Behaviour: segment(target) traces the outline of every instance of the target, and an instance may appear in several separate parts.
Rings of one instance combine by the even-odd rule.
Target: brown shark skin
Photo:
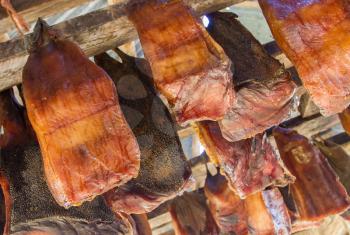
[[[200,140],[212,162],[220,166],[223,173],[229,181],[229,186],[239,197],[244,198],[251,194],[261,191],[270,186],[285,186],[289,183],[293,182],[294,178],[288,171],[273,149],[266,136],[259,134],[253,138],[234,142],[229,142],[222,137],[220,129],[217,122],[208,121],[196,122],[195,129],[200,138]]]
[[[129,214],[141,214],[149,212],[156,208],[163,202],[173,198],[184,190],[190,182],[191,170],[187,162],[181,146],[173,120],[167,108],[157,95],[152,82],[152,78],[147,76],[143,69],[147,64],[146,60],[131,57],[119,50],[116,50],[117,54],[122,58],[122,64],[105,53],[94,57],[96,63],[100,66],[109,74],[116,85],[118,91],[120,104],[125,117],[138,141],[141,153],[141,160],[140,169],[138,177],[121,186],[109,191],[105,196],[108,203],[114,211],[119,212],[120,211]]]
[[[231,62],[222,49],[210,36],[206,31],[204,27],[192,14],[190,9],[180,0],[163,1],[159,0],[151,0],[147,1],[130,1],[128,8],[128,13],[129,17],[136,27],[146,58],[150,62],[155,84],[160,93],[167,99],[175,116],[178,123],[184,125],[191,122],[203,120],[221,120],[234,102],[234,90],[232,84],[232,74],[230,68]]]
[[[327,116],[341,112],[350,105],[350,59],[349,55],[350,47],[350,39],[349,35],[350,25],[350,8],[349,1],[345,0],[298,0],[294,1],[270,0],[259,0],[260,6],[268,23],[272,33],[278,45],[295,66],[304,86],[308,91],[315,104],[321,109],[321,113]]]
[[[254,37],[238,20],[235,14],[227,12],[216,12],[208,15],[210,22],[207,29],[209,33],[222,47],[232,62],[231,68],[236,92],[236,102],[228,111],[223,120],[218,121],[224,138],[232,142],[253,137],[271,127],[278,124],[287,119],[294,106],[294,101],[293,97],[296,86],[292,80],[289,72],[285,70],[283,65],[267,53],[263,47]]]
[[[25,143],[28,137],[23,114],[23,107],[22,109],[16,104],[11,96],[11,90],[5,90],[0,93],[0,127],[3,133],[0,133],[0,149],[8,148],[12,148]]]
[[[34,33],[37,37],[23,71],[23,92],[29,119],[37,136],[41,148],[46,179],[51,192],[58,204],[66,208],[79,205],[115,187],[123,184],[137,176],[140,163],[140,152],[136,139],[126,121],[119,106],[116,89],[112,81],[105,72],[86,57],[78,46],[72,41],[60,39],[44,22],[39,21]]]
[[[244,235],[248,234],[247,214],[244,201],[234,194],[228,186],[228,183],[224,176],[220,175],[219,173],[213,176],[208,173],[205,183],[204,190],[206,196],[208,200],[209,208],[217,225],[222,233],[228,233],[233,232],[237,235]]]
[[[172,218],[173,228],[174,226],[175,235],[220,235],[219,230],[206,203],[204,196],[196,192],[189,193],[185,192],[182,196],[176,197],[172,202],[169,209],[170,214]]]
[[[347,107],[344,111],[338,114],[340,120],[343,128],[348,135],[350,135],[350,107]]]
[[[291,228],[291,221],[289,216],[287,207],[284,202],[281,194],[276,188],[267,190],[253,194],[242,200],[228,187],[228,183],[224,176],[223,176],[218,173],[214,176],[208,174],[204,188],[205,194],[209,202],[209,207],[216,222],[222,233],[227,234],[233,233],[237,235],[256,234],[275,234],[284,235],[290,234]]]
[[[296,206],[297,211],[302,221],[318,221],[328,216],[341,213],[348,209],[350,204],[349,198],[344,187],[340,182],[338,177],[333,170],[322,153],[305,137],[300,135],[295,131],[278,127],[272,130],[282,159],[285,163],[287,167],[296,178],[295,183],[290,185],[290,190]]]

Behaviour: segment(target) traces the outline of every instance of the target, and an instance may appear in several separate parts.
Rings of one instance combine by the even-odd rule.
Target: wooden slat
[[[32,23],[36,21],[38,17],[46,18],[46,17],[63,12],[74,7],[84,4],[93,0],[12,0],[11,2],[20,15],[25,19],[27,23]],[[15,29],[15,27],[11,20],[7,15],[3,9],[0,13],[0,34],[8,32],[13,29]]]
[[[132,24],[125,15],[124,10],[125,4],[121,3],[107,7],[103,9],[69,20],[53,26],[53,28],[61,30],[67,38],[74,40],[78,43],[88,56],[97,54],[136,39],[137,35],[135,30]],[[4,43],[0,43],[0,91],[20,83],[22,70],[28,55],[21,39],[16,39]],[[244,0],[185,0],[185,3],[191,6],[197,15],[202,15],[209,12],[215,11],[242,1]],[[28,34],[26,38],[31,37]]]
[[[316,114],[320,112],[320,109],[315,105],[310,96],[308,93],[304,93],[301,97],[300,100],[299,111],[301,114],[301,115],[303,118],[311,116]]]
[[[2,34],[0,32],[0,43],[3,42],[10,40],[9,39],[8,33],[7,35],[6,33]]]

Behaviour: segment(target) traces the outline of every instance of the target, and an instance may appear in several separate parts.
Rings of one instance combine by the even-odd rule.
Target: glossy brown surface
[[[253,137],[257,134],[261,133],[272,126],[280,123],[288,117],[293,107],[293,96],[296,86],[291,79],[290,75],[279,62],[268,54],[263,47],[245,27],[237,20],[237,16],[232,13],[224,12],[217,12],[207,15],[210,22],[207,29],[210,34],[222,47],[232,62],[231,70],[234,76],[232,81],[235,85],[236,95],[236,104],[231,107],[223,120],[219,121],[222,133],[225,138],[232,142]]]
[[[173,227],[176,235],[219,235],[219,229],[216,224],[211,214],[209,209],[206,204],[205,197],[195,192],[189,193],[185,192],[182,196],[175,198],[171,204],[169,210],[172,220]]]
[[[279,191],[275,188],[254,194],[250,196],[245,199],[245,204],[248,220],[248,225],[250,234],[268,235],[272,234],[287,235],[291,233],[291,223],[287,208],[284,203],[282,196]]]
[[[221,233],[228,233],[233,232],[237,235],[245,235],[248,233],[247,214],[244,201],[234,194],[228,186],[228,183],[224,176],[223,176],[218,173],[214,176],[208,174],[205,182],[204,191],[209,203],[209,207],[215,221],[219,228]]]
[[[175,126],[167,108],[157,96],[153,86],[152,79],[144,73],[142,65],[146,64],[145,60],[130,57],[120,51],[116,51],[122,58],[122,64],[106,54],[95,56],[95,62],[105,70],[111,77],[116,85],[118,91],[120,104],[126,119],[138,141],[141,152],[141,164],[138,177],[121,186],[109,191],[105,196],[108,203],[115,211],[121,211],[127,213],[145,213],[151,211],[163,202],[172,198],[184,190],[191,174],[191,170],[187,162],[180,143]]]
[[[236,194],[242,198],[244,198],[250,194],[261,191],[267,187],[273,185],[280,186],[284,186],[293,181],[293,177],[284,167],[283,163],[275,152],[265,136],[260,134],[250,139],[233,142],[229,142],[222,137],[219,126],[216,122],[208,121],[197,122],[195,128],[208,155],[214,163],[219,165],[229,182],[229,185]]]
[[[138,215],[134,214],[135,215],[132,215],[133,220],[134,220],[136,225],[137,235],[152,235],[152,231],[146,214],[142,214]]]
[[[304,85],[309,92],[315,104],[320,107],[322,114],[329,115],[341,112],[350,104],[350,59],[349,55],[350,49],[350,39],[349,35],[350,25],[350,6],[348,0],[290,0],[286,1],[276,0],[258,0],[274,37],[279,46],[295,66]]]
[[[322,153],[306,138],[300,135],[295,131],[278,127],[274,129],[273,134],[276,140],[280,154],[287,167],[296,178],[295,183],[290,185],[290,190],[296,206],[296,208],[301,220],[306,221],[318,221],[330,215],[341,213],[349,207],[350,203],[349,198],[345,189]]]
[[[22,144],[26,142],[27,137],[27,131],[23,114],[23,110],[16,104],[12,98],[10,89],[0,93],[0,149],[5,148],[11,148]]]
[[[104,71],[88,59],[76,44],[70,41],[58,39],[43,23],[38,22],[36,32],[38,36],[23,72],[23,91],[29,118],[39,141],[42,153],[46,179],[51,192],[58,203],[66,208],[79,205],[83,202],[91,200],[96,196],[124,183],[137,176],[140,163],[140,151],[135,138],[123,115],[118,102],[116,89],[112,81]]]
[[[348,194],[350,193],[350,157],[344,149],[339,145],[331,141],[315,141],[316,145],[326,157],[328,161],[336,173],[338,175],[341,182],[344,186]],[[342,217],[347,218],[345,219],[350,220],[350,210],[348,210],[342,214]]]
[[[183,125],[189,122],[203,120],[217,120],[222,119],[230,106],[232,105],[234,97],[234,92],[231,79],[232,75],[230,68],[231,63],[220,46],[211,38],[202,25],[191,13],[191,11],[179,0],[164,1],[158,0],[151,0],[149,1],[131,1],[129,5],[129,17],[133,22],[138,32],[145,55],[151,66],[156,86],[160,93],[166,97],[178,122]]]
[[[10,193],[10,187],[8,179],[5,174],[1,171],[0,172],[0,192],[2,195],[3,201],[0,200],[0,203],[3,203],[0,208],[2,208],[4,213],[0,213],[6,217],[1,219],[0,221],[4,223],[4,227],[2,228],[0,228],[0,232],[3,232],[3,235],[9,235],[11,224],[11,213],[12,201]]]
[[[233,233],[237,235],[256,234],[290,234],[291,228],[291,224],[290,219],[286,205],[284,203],[282,196],[277,189],[266,190],[249,196],[244,200],[241,199],[230,190],[228,186],[227,181],[224,177],[219,174],[212,176],[208,174],[204,188],[206,196],[209,202],[209,207],[219,228],[221,233],[226,234]]]
[[[343,112],[339,113],[339,118],[341,122],[343,128],[349,136],[350,134],[350,107],[347,107]]]

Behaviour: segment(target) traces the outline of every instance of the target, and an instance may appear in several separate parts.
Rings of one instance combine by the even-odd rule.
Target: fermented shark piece
[[[20,147],[9,150],[1,150],[2,162],[2,166],[9,183],[9,190],[11,202],[10,207],[11,218],[9,227],[12,234],[16,235],[35,234],[35,232],[42,234],[76,234],[80,235],[93,234],[102,234],[106,235],[111,234],[133,234],[122,221],[116,220],[114,214],[107,206],[101,196],[96,197],[93,201],[84,203],[82,206],[65,209],[57,204],[51,194],[43,176],[42,160],[39,147],[36,143],[31,143]]]
[[[5,90],[0,93],[0,149],[7,148],[11,148],[21,144],[25,143],[28,136],[27,135],[24,117],[23,116],[23,111],[14,101],[12,97],[12,92],[9,90]]]
[[[166,107],[158,97],[153,86],[152,79],[142,72],[143,65],[148,65],[145,60],[133,58],[125,54],[119,50],[115,50],[122,59],[122,64],[105,53],[95,57],[95,62],[105,70],[110,75],[117,87],[121,107],[127,121],[131,127],[140,147],[141,153],[141,162],[140,171],[138,177],[130,181],[124,185],[111,190],[104,195],[108,203],[114,211],[121,211],[130,214],[140,214],[149,212],[157,207],[163,202],[172,198],[181,193],[187,186],[190,182],[191,170],[183,153],[176,129],[169,112]]]
[[[350,135],[350,107],[347,107],[343,112],[339,113],[339,118],[343,127],[343,128],[348,135]]]
[[[350,165],[350,157],[343,148],[339,145],[331,141],[327,140],[322,141],[318,139],[315,143],[322,153],[326,156],[328,161],[336,173],[338,175],[341,182],[344,186],[348,194],[350,193],[350,171],[349,173]],[[347,210],[346,212],[342,214],[342,217],[347,218],[345,219],[350,220],[350,210]]]
[[[350,27],[350,6],[348,1],[344,0],[299,0],[293,1],[271,0],[259,0],[260,5],[274,37],[278,45],[295,66],[301,79],[303,84],[310,94],[314,102],[320,109],[323,115],[330,115],[341,112],[349,105],[350,101],[350,39],[349,35]]]
[[[204,191],[206,196],[208,200],[209,207],[214,219],[220,230],[220,232],[225,233],[235,232],[236,235],[245,235],[248,233],[247,214],[244,201],[235,194],[231,190],[228,186],[228,183],[225,177],[218,173],[213,176],[209,173],[208,174],[205,182]]]
[[[132,217],[132,218],[135,223],[136,227],[137,235],[152,235],[152,231],[146,214],[134,214],[130,216]]]
[[[129,17],[136,27],[145,55],[150,64],[154,78],[155,85],[162,95],[167,99],[176,118],[177,122],[183,125],[190,122],[202,120],[218,120],[222,119],[234,101],[234,92],[231,79],[232,75],[230,68],[231,63],[221,47],[209,36],[201,22],[192,15],[190,9],[180,0],[171,0],[167,1],[155,0],[142,1],[131,0],[128,6],[128,11]]]
[[[214,176],[208,174],[204,188],[205,194],[209,202],[209,207],[216,222],[222,233],[229,234],[233,232],[237,235],[256,234],[290,234],[291,228],[290,219],[286,205],[284,204],[282,196],[277,189],[266,190],[249,196],[244,200],[241,199],[230,190],[228,186],[227,181],[222,175],[218,174]]]
[[[182,196],[175,198],[171,204],[169,211],[171,216],[174,229],[176,235],[219,235],[219,229],[216,224],[205,201],[205,197],[195,192],[189,193],[185,192]]]
[[[300,220],[305,221],[318,221],[328,216],[341,213],[348,209],[350,204],[349,198],[344,187],[322,153],[305,137],[300,135],[295,131],[278,127],[273,130],[273,134],[275,138],[281,157],[287,167],[296,178],[295,183],[290,185],[291,194],[294,200],[297,212],[300,216]]]
[[[99,195],[136,177],[138,173],[140,162],[140,152],[137,142],[120,109],[115,86],[112,81],[105,72],[86,57],[78,46],[71,41],[63,39],[44,22],[39,20],[36,26],[30,54],[23,71],[23,92],[29,119],[37,136],[41,148],[46,179],[51,192],[58,204],[66,208],[79,205],[85,201],[89,201]]]
[[[223,119],[219,122],[223,136],[228,140],[232,142],[253,137],[257,134],[261,133],[272,126],[277,125],[288,117],[294,106],[293,97],[296,86],[292,80],[290,75],[279,62],[268,54],[263,47],[254,37],[237,19],[235,14],[227,12],[217,12],[207,15],[210,22],[207,29],[211,36],[221,45],[225,52],[232,62],[231,68],[233,75],[233,81],[236,91],[236,104],[231,107]]]
[[[249,234],[273,234],[284,235],[291,234],[291,222],[286,205],[284,203],[283,198],[278,189],[274,188],[275,189],[268,190],[254,194],[250,196],[245,199],[245,205],[247,213],[248,220]]]
[[[282,196],[284,202],[287,207],[288,211],[291,221],[291,232],[293,233],[305,230],[316,228],[321,225],[322,221],[304,221],[300,219],[300,216],[297,211],[295,203],[290,192],[289,186],[285,186],[287,187],[279,188],[279,189]]]
[[[244,198],[249,195],[263,190],[267,187],[272,185],[279,186],[284,186],[294,181],[294,177],[287,170],[277,154],[272,147],[265,135],[259,134],[252,138],[235,142],[229,142],[222,137],[218,123],[210,121],[203,121],[195,123],[195,129],[199,136],[200,140],[212,162],[220,166],[222,171],[228,180],[230,188],[240,197]]]

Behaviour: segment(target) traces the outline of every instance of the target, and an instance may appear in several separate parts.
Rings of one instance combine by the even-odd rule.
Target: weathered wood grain
[[[63,12],[67,10],[80,5],[88,2],[93,0],[29,0],[12,0],[11,2],[13,6],[21,16],[25,19],[27,23],[33,23],[39,17],[45,18],[52,15]],[[0,34],[8,32],[13,29],[16,29],[10,18],[2,8],[0,8]]]
[[[300,100],[299,111],[301,114],[301,115],[303,118],[311,116],[320,112],[320,109],[315,105],[310,96],[308,93],[305,93],[301,96]]]
[[[112,5],[100,10],[81,16],[72,19],[53,26],[52,27],[62,31],[66,38],[76,41],[89,57],[123,44],[137,38],[137,34],[132,24],[128,19],[124,11],[126,0],[123,3]],[[0,91],[20,83],[22,70],[28,56],[22,39],[15,39],[0,44]],[[244,0],[185,0],[185,3],[189,5],[193,8],[196,15],[202,15],[209,12],[215,11],[242,1]],[[32,35],[28,34],[25,40],[29,39]]]
[[[9,38],[8,34],[4,33],[5,34],[0,34],[0,43],[3,42],[10,40],[9,39]]]

